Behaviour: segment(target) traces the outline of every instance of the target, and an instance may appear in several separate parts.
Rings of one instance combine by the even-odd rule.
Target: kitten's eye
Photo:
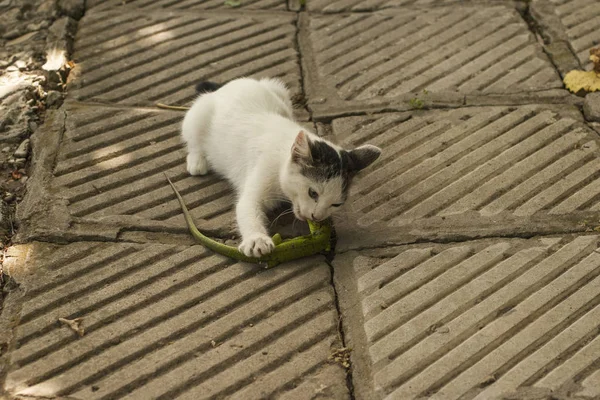
[[[317,201],[319,196],[318,193],[311,188],[309,188],[308,192],[309,198],[310,196],[313,200]]]
[[[333,204],[330,206],[335,207],[339,207],[343,205],[343,203],[339,203],[337,204]]]

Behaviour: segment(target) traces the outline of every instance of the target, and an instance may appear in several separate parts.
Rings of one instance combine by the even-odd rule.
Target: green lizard
[[[311,234],[290,239],[283,240],[279,234],[275,234],[272,238],[275,245],[274,250],[269,254],[258,258],[246,256],[235,247],[226,245],[210,238],[202,234],[195,225],[192,217],[181,196],[170,179],[166,177],[174,192],[177,197],[189,230],[193,237],[201,244],[207,248],[215,252],[240,261],[261,264],[266,264],[268,268],[273,267],[281,263],[312,255],[331,251],[333,238],[333,229],[329,220],[322,223],[307,220]]]

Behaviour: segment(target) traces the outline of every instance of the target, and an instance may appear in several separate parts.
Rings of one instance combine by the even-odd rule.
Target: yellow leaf
[[[593,71],[584,71],[574,70],[567,73],[563,80],[565,85],[571,92],[576,93],[582,90],[588,92],[600,91],[600,75]]]

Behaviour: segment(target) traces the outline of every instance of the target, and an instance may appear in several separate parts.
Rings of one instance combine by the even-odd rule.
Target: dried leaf
[[[83,318],[77,318],[73,320],[71,320],[64,318],[60,318],[57,320],[66,325],[79,335],[81,337],[83,336],[85,332],[83,326],[82,327]]]
[[[599,74],[600,74],[600,47],[596,48],[593,48],[589,50],[590,55],[589,59],[593,62],[594,66],[594,71]]]
[[[589,59],[593,62],[594,66],[593,71],[582,71],[574,70],[567,73],[564,78],[563,81],[565,85],[571,92],[582,95],[588,92],[600,91],[600,47],[590,49],[589,53],[590,53]]]
[[[331,362],[332,361],[336,362],[341,365],[346,369],[349,369],[351,365],[350,362],[351,349],[347,347],[343,347],[341,348],[333,349],[330,354],[328,358]]]
[[[17,180],[21,179],[22,175],[22,173],[17,170],[13,170],[11,174],[13,179],[16,180]]]
[[[594,71],[582,71],[574,70],[567,73],[563,80],[565,85],[567,89],[574,93],[577,93],[581,91],[589,92],[600,91],[600,75]]]

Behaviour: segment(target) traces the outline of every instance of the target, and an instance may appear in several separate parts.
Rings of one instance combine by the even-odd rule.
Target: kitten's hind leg
[[[209,134],[209,128],[212,117],[214,106],[211,95],[201,95],[194,103],[189,111],[185,115],[182,125],[182,139],[186,142],[188,154],[187,157],[187,171],[192,175],[205,175],[208,171],[208,164],[204,150],[207,135]]]

